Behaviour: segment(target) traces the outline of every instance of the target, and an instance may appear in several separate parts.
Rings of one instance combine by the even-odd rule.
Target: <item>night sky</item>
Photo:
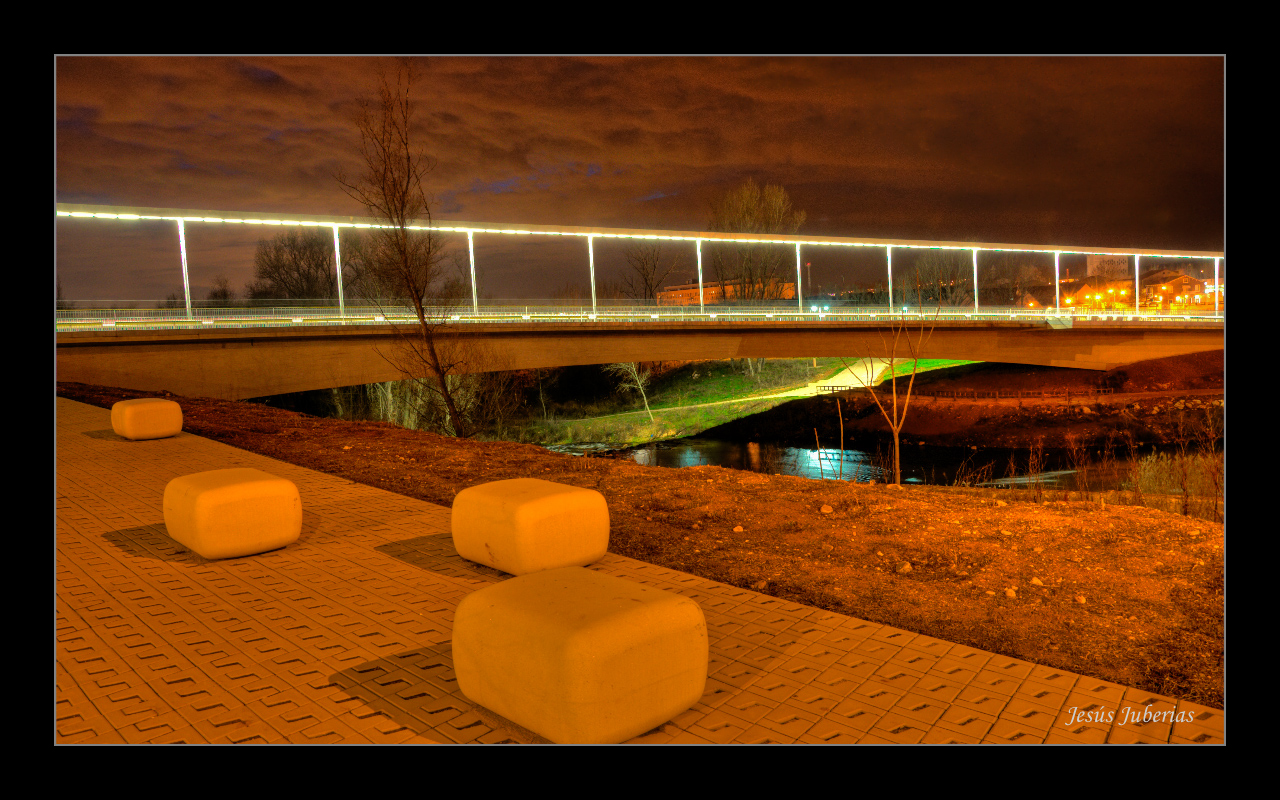
[[[422,58],[418,100],[421,139],[438,163],[429,180],[440,220],[704,230],[712,198],[748,178],[783,185],[808,216],[802,234],[1200,250],[1224,250],[1224,58],[784,58],[778,59]],[[352,120],[359,96],[373,93],[379,67],[395,65],[389,58],[132,58],[58,57],[56,68],[56,201],[63,202],[310,214],[363,215],[332,178],[336,171],[359,172],[359,138]],[[182,286],[174,224],[58,220],[56,241],[64,294],[71,299],[158,299]],[[585,245],[578,241],[501,242],[480,237],[476,247],[485,286],[495,297],[546,295],[548,286],[586,284]],[[254,241],[276,229],[193,225],[188,228],[193,297],[200,297],[219,272],[240,288],[250,277]],[[834,283],[847,271],[864,278],[884,254],[817,255],[815,281]],[[596,249],[602,281],[622,264],[621,245]]]

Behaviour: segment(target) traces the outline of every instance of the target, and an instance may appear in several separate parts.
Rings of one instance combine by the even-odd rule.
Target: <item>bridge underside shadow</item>
[[[163,331],[59,333],[57,341],[57,380],[225,399],[238,399],[402,379],[409,373],[424,374],[423,363],[394,331],[354,328],[238,329],[204,332]],[[830,325],[790,324],[571,324],[502,324],[461,326],[438,340],[445,359],[461,362],[460,372],[519,370],[617,362],[710,360],[730,358],[865,357],[909,357],[922,332],[917,324],[898,331],[884,324],[844,323]],[[1139,323],[1076,323],[1073,328],[1054,329],[1044,324],[967,322],[936,326],[917,350],[920,357],[1104,370],[1144,360],[1225,349],[1223,325],[1190,324],[1180,327]]]

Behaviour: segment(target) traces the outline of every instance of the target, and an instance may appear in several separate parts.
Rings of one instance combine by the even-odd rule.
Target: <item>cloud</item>
[[[709,200],[748,177],[783,184],[809,216],[808,231],[825,234],[1107,244],[1133,243],[1166,248],[1221,249],[1223,225],[1223,60],[1219,58],[934,58],[433,58],[421,60],[420,137],[436,161],[428,189],[443,200],[438,214],[482,221],[697,229],[705,224]],[[362,213],[333,180],[334,173],[359,174],[359,138],[352,121],[359,99],[374,90],[379,58],[73,58],[56,59],[57,196],[63,202],[102,197],[118,204],[351,214]]]

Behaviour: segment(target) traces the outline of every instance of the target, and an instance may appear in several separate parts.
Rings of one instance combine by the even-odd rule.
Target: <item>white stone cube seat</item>
[[[593,490],[537,479],[521,478],[487,483],[467,488],[455,495],[451,513],[451,529],[455,549],[464,558],[515,575],[569,566],[582,566],[600,559],[607,552],[609,533],[609,512],[604,496]]]
[[[583,568],[567,567],[511,578],[464,596],[455,611],[452,645],[458,687],[468,699],[556,743],[619,743],[652,730],[696,704],[704,693],[708,670],[709,642],[705,618],[699,605],[689,598]]]
[[[166,486],[163,499],[164,521],[170,537],[206,559],[234,558],[274,550],[296,541],[300,535],[302,518],[300,495],[295,483],[252,468],[233,468],[196,473],[171,480]]]
[[[182,430],[183,419],[181,408],[177,402],[160,398],[141,398],[116,402],[111,409],[111,419],[113,431],[118,435],[131,440],[147,440],[174,436]]]

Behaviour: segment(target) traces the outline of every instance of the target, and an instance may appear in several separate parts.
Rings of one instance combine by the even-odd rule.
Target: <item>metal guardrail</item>
[[[830,310],[801,312],[792,307],[746,306],[707,307],[635,305],[599,306],[594,310],[585,306],[511,305],[484,306],[478,312],[454,307],[427,308],[427,321],[436,324],[594,322],[675,322],[679,323],[774,322],[1008,322],[1047,323],[1054,327],[1070,327],[1077,322],[1150,323],[1225,322],[1225,314],[1171,314],[1160,311],[1145,311],[1139,314],[1095,313],[1068,313],[1010,308],[995,308],[965,311],[929,309],[918,311],[873,307],[844,307]],[[337,306],[298,305],[249,308],[197,308],[188,318],[185,308],[79,308],[55,310],[55,329],[59,332],[119,328],[133,330],[317,326],[384,325],[417,323],[416,311],[409,307],[347,307],[344,315]]]

